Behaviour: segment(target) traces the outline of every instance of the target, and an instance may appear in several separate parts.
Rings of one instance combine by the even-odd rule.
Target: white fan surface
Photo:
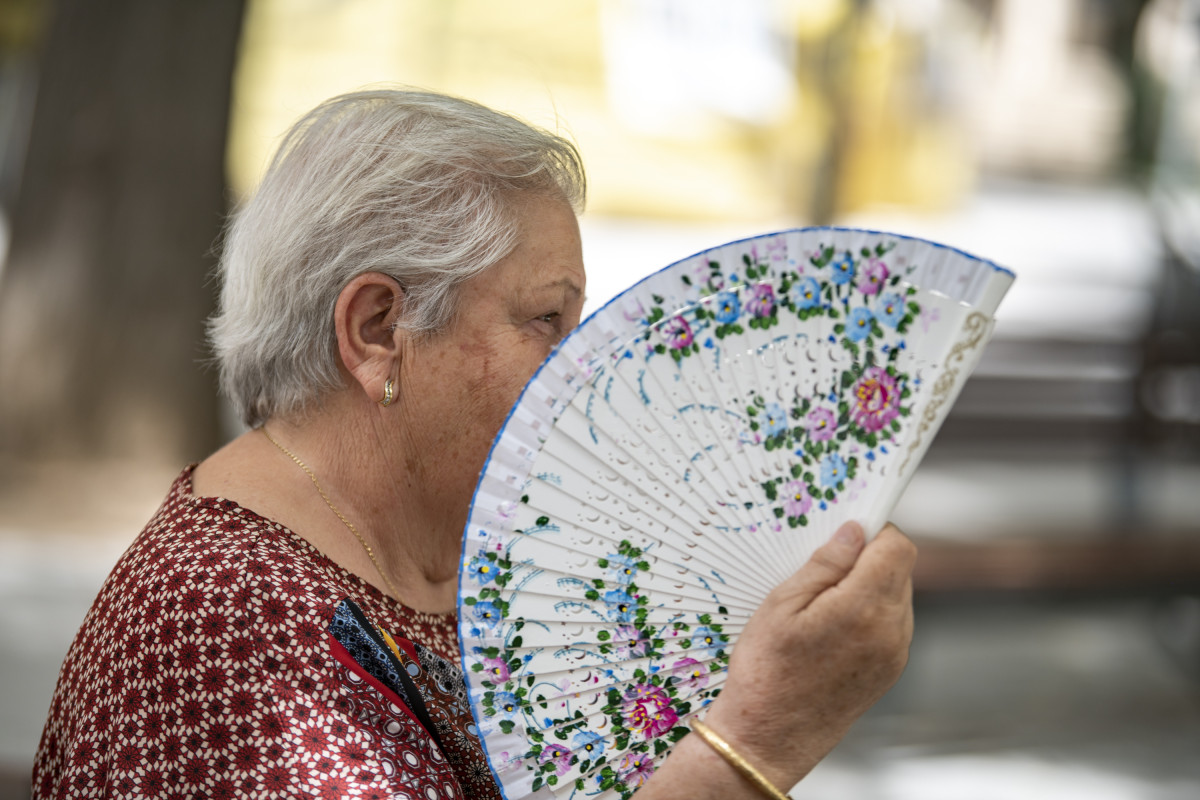
[[[642,784],[722,687],[731,649],[745,623],[771,589],[794,571],[846,520],[858,519],[871,536],[882,526],[982,351],[993,326],[992,316],[1014,275],[986,261],[926,241],[867,231],[818,227],[764,235],[701,252],[643,280],[595,313],[568,337],[532,378],[498,437],[480,478],[465,534],[459,596],[460,636],[470,700],[490,763],[506,797],[627,797]]]

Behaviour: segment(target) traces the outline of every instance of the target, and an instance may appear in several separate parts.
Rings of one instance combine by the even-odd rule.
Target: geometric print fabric
[[[217,797],[422,798],[432,800],[499,796],[481,752],[458,674],[455,617],[409,610],[328,559],[295,533],[230,501],[192,495],[190,466],[174,481],[166,500],[105,581],[64,660],[35,762],[33,781],[34,798]],[[396,653],[425,706],[433,732],[419,722],[400,697],[369,679],[329,631],[339,604],[348,599],[396,645]]]

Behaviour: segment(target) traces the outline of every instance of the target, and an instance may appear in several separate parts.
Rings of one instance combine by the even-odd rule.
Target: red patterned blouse
[[[425,614],[403,607],[322,555],[292,531],[227,500],[192,495],[190,467],[174,482],[167,499],[106,580],[64,660],[33,772],[34,798],[149,797],[246,797],[499,798],[468,711],[457,656],[454,616]]]

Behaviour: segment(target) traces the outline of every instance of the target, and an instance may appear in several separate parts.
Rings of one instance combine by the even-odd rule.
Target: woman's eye
[[[556,343],[562,339],[566,333],[564,329],[564,322],[561,312],[550,312],[533,318],[530,322],[530,332],[535,336],[546,341]]]

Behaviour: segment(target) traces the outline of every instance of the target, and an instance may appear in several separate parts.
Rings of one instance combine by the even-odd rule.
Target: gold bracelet
[[[777,788],[753,766],[733,749],[729,744],[702,721],[695,719],[690,723],[692,729],[709,745],[744,777],[753,784],[765,795],[775,800],[790,800],[789,796]]]

